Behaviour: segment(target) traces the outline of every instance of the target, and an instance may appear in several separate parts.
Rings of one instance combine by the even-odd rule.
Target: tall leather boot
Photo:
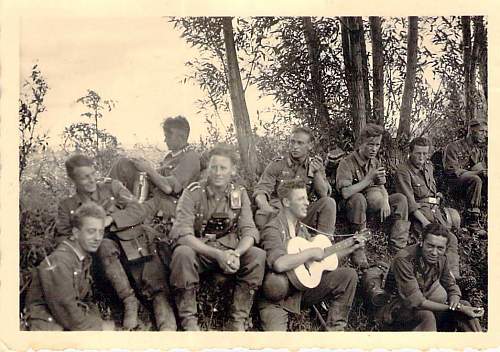
[[[180,324],[184,331],[200,331],[200,328],[198,324],[197,311],[196,288],[192,288],[190,289],[176,289],[175,296],[176,305],[177,307],[180,320]]]
[[[111,283],[117,294],[124,305],[124,310],[123,327],[128,330],[135,328],[138,324],[138,311],[139,303],[130,284],[128,277],[124,270],[120,261],[116,256],[110,256],[102,260],[105,276]]]
[[[164,292],[159,292],[161,293],[156,294],[153,300],[153,310],[155,315],[155,319],[158,331],[177,331],[177,326],[174,313],[169,301],[167,299]]]
[[[238,282],[235,287],[233,295],[233,299],[231,307],[230,318],[229,322],[226,326],[226,330],[231,331],[246,331],[246,322],[249,317],[250,311],[254,301],[255,290],[246,283]]]
[[[391,228],[389,238],[389,250],[392,255],[396,254],[399,250],[404,248],[407,246],[409,238],[409,231],[411,224],[411,222],[404,220],[397,219],[399,220],[395,220]]]
[[[369,266],[368,262],[364,248],[359,248],[352,252],[351,256],[350,256],[352,264],[360,270],[362,271],[367,270]],[[360,231],[366,228],[366,224],[353,224],[352,223],[351,228],[352,233],[354,233],[358,231]]]
[[[335,302],[331,302],[329,307],[327,319],[326,323],[327,327],[327,331],[344,331],[347,325],[348,321],[348,317],[351,307],[346,305],[339,304]]]

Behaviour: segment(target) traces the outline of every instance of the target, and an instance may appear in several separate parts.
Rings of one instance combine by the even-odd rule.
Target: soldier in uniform
[[[32,280],[26,296],[26,306],[25,311],[29,330],[34,331],[92,330],[114,330],[114,323],[110,321],[103,321],[99,315],[99,311],[89,304],[88,297],[91,291],[91,285],[90,268],[92,259],[91,254],[97,251],[103,238],[106,214],[102,208],[94,203],[88,203],[79,207],[73,214],[71,224],[71,237],[63,241],[58,246],[32,273]]]
[[[484,313],[483,309],[473,307],[466,301],[461,300],[461,292],[450,270],[446,250],[449,232],[442,224],[432,223],[424,227],[422,243],[409,246],[398,252],[392,263],[386,282],[386,290],[395,294],[393,299],[377,313],[379,318],[396,327],[416,331],[453,331],[457,328],[464,331],[482,331],[478,320]]]
[[[243,187],[231,183],[231,178],[235,171],[235,154],[228,146],[217,146],[211,150],[207,172],[207,180],[190,184],[184,191],[179,201],[173,226],[169,236],[175,244],[170,266],[170,283],[175,292],[175,299],[182,328],[187,331],[198,331],[196,292],[199,284],[199,273],[209,271],[221,272],[234,278],[236,282],[230,312],[230,318],[225,328],[229,330],[243,331],[253,303],[255,293],[261,285],[264,273],[265,259],[265,251],[254,246],[259,242],[259,233],[254,224],[249,197]]]
[[[277,195],[277,188],[282,181],[292,179],[302,179],[306,184],[309,197],[311,202],[304,223],[324,233],[333,234],[335,230],[336,216],[336,204],[334,199],[330,197],[331,187],[327,180],[324,167],[321,158],[310,155],[313,147],[311,131],[305,127],[296,127],[292,132],[289,141],[289,151],[287,155],[276,158],[267,166],[254,190],[253,197],[258,208],[256,212],[255,219],[257,226],[261,228],[278,212],[282,205]]]
[[[184,188],[191,183],[198,180],[200,176],[200,154],[194,150],[193,146],[187,143],[190,131],[190,127],[186,118],[181,116],[165,118],[162,126],[164,131],[165,141],[168,147],[169,152],[165,157],[159,168],[155,169],[150,163],[143,159],[121,158],[113,165],[110,171],[109,176],[114,179],[120,180],[129,190],[133,192],[134,184],[138,178],[138,172],[146,172],[150,186],[150,195],[145,203],[146,208],[150,214],[155,214],[160,210],[164,220],[170,221],[174,215],[177,202]]]
[[[59,204],[56,225],[58,235],[63,238],[69,237],[72,232],[71,217],[75,210],[83,204],[93,201],[103,207],[106,212],[105,224],[106,234],[96,254],[101,264],[105,276],[110,282],[124,306],[123,328],[132,329],[137,326],[138,302],[120,258],[131,272],[144,297],[153,300],[153,305],[157,326],[161,330],[176,330],[175,318],[171,306],[167,299],[168,287],[166,273],[160,258],[150,248],[150,238],[145,239],[142,224],[146,216],[146,211],[133,195],[118,180],[106,179],[102,182],[97,182],[96,171],[90,158],[80,154],[76,154],[67,159],[65,163],[67,174],[76,187],[76,193],[72,196],[62,200]],[[128,260],[131,253],[136,254],[138,260],[135,264]]]
[[[446,146],[443,155],[443,164],[446,175],[452,187],[461,197],[465,198],[467,205],[467,211],[466,218],[469,223],[472,230],[482,232],[478,220],[480,213],[480,208],[482,203],[483,183],[487,184],[487,121],[484,119],[472,119],[469,124],[470,130],[467,137],[451,143]]]
[[[385,170],[376,156],[379,151],[384,130],[381,126],[369,123],[362,130],[357,142],[358,146],[356,150],[343,159],[338,165],[336,177],[336,186],[343,199],[342,206],[347,210],[347,218],[351,226],[352,233],[366,227],[366,211],[378,213],[382,223],[392,214],[393,221],[389,236],[390,251],[395,252],[407,245],[409,235],[408,206],[406,198],[403,194],[397,193],[389,195],[385,187]],[[363,270],[369,266],[364,251],[354,251],[352,258],[354,264]]]
[[[297,179],[283,181],[278,187],[278,193],[283,205],[278,215],[266,224],[262,232],[261,246],[267,251],[267,267],[269,271],[264,280],[263,289],[265,297],[259,301],[259,310],[263,329],[267,331],[287,331],[288,313],[300,314],[301,306],[310,306],[328,298],[330,304],[325,327],[330,331],[343,331],[347,324],[348,316],[357,287],[357,272],[351,268],[339,268],[333,271],[323,273],[320,284],[316,287],[302,291],[295,289],[285,274],[300,265],[312,261],[321,261],[325,256],[324,250],[320,248],[308,248],[297,254],[287,254],[286,246],[289,240],[298,236],[310,240],[311,236],[300,221],[306,217],[309,203],[305,184],[303,180]],[[362,241],[335,254],[338,260],[365,245]]]
[[[423,137],[419,137],[411,141],[409,157],[406,162],[398,166],[396,173],[396,190],[406,196],[408,203],[408,209],[415,228],[419,234],[424,227],[432,222],[438,222],[448,229],[460,229],[460,216],[457,210],[452,208],[446,208],[441,206],[442,194],[437,191],[436,184],[434,177],[434,169],[429,159],[431,146],[429,140]],[[448,264],[452,273],[457,281],[460,277],[458,247],[458,241],[455,235],[450,232],[447,251]]]

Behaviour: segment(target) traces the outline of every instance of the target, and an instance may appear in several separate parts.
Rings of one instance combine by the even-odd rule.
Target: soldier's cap
[[[483,118],[474,118],[469,121],[469,127],[473,127],[481,125],[487,125],[487,120]]]

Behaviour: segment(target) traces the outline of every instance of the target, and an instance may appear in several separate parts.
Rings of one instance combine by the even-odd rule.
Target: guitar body
[[[336,254],[333,254],[320,261],[313,261],[300,265],[296,268],[287,272],[288,277],[293,286],[299,290],[304,291],[302,290],[313,288],[319,285],[323,271],[332,271],[337,269],[339,262]],[[287,247],[287,254],[296,254],[310,248],[318,248],[326,249],[333,246],[328,237],[324,235],[317,235],[310,241],[301,237],[295,237],[289,240]]]

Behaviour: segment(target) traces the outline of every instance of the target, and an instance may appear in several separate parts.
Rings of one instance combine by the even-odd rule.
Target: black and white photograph
[[[319,339],[335,339],[338,332],[381,334],[389,332],[450,332],[489,335],[489,304],[497,295],[489,296],[488,155],[489,85],[489,29],[494,20],[485,12],[390,16],[331,13],[323,15],[232,15],[178,16],[159,13],[155,16],[19,16],[18,27],[18,129],[9,137],[18,142],[17,184],[18,204],[18,236],[11,236],[18,244],[17,272],[18,332],[108,331],[133,339],[142,332],[170,332],[169,338],[193,338],[204,332],[240,332],[239,336],[258,332],[319,333]]]

